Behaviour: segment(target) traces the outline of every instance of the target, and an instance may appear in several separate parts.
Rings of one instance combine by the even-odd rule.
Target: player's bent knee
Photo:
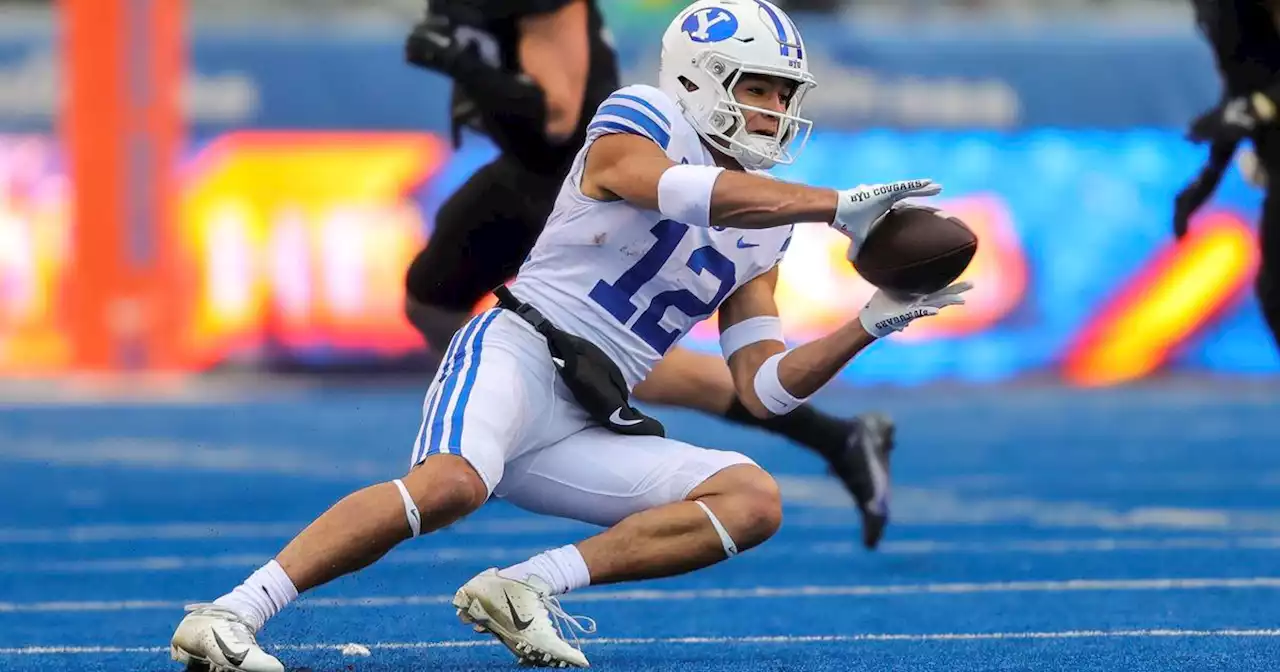
[[[490,494],[486,484],[474,467],[462,457],[456,455],[440,454],[429,456],[401,479],[413,502],[420,511],[448,516],[459,517],[469,514],[482,506]]]
[[[726,468],[708,479],[691,493],[689,500],[710,502],[716,509],[711,515],[714,521],[722,525],[738,551],[746,550],[762,543],[774,535],[781,526],[783,517],[780,490],[774,478],[761,468],[753,464],[738,464]],[[724,504],[716,505],[717,500]]]
[[[743,538],[738,541],[740,548],[744,550],[762,543],[774,535],[781,526],[783,516],[780,490],[775,480],[765,471],[757,467],[750,467],[753,473],[735,499],[742,519]]]
[[[412,297],[406,297],[404,304],[405,315],[410,324],[422,335],[428,346],[438,353],[444,353],[454,335],[467,321],[469,313],[465,311],[457,311],[424,303]]]

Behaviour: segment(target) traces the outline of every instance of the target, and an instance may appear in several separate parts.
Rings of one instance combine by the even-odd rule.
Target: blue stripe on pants
[[[484,333],[500,311],[492,310],[473,319],[466,329],[458,352],[454,354],[454,361],[462,360],[462,367],[451,370],[443,388],[440,402],[431,414],[429,427],[430,439],[426,456],[439,453],[448,453],[448,445],[441,445],[450,404],[455,407],[450,425],[450,444],[458,445],[463,427],[464,410],[477,374]],[[462,378],[461,391],[458,383]]]
[[[467,368],[460,395],[451,419],[450,439],[456,445],[460,445],[463,430],[464,410],[469,400],[481,362],[482,350],[482,340],[489,325],[497,315],[497,311],[493,311],[485,320],[480,327],[472,353],[472,360]]]
[[[428,433],[428,419],[439,404],[441,399],[441,387],[453,364],[453,358],[463,340],[463,333],[466,328],[460,328],[454,333],[444,355],[441,359],[436,376],[440,381],[432,381],[430,396],[423,405],[423,417],[415,443],[410,467],[416,466],[425,456],[426,444]]]

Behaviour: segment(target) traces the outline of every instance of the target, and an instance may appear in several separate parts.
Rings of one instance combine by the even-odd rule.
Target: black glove
[[[1204,204],[1217,188],[1241,139],[1237,138],[1232,140],[1217,140],[1211,145],[1208,159],[1198,175],[1176,195],[1174,206],[1173,228],[1176,239],[1182,239],[1189,230],[1189,221],[1196,211]]]
[[[405,43],[405,60],[411,64],[430,70],[436,71],[452,77],[456,70],[459,59],[464,57],[465,49],[454,36],[454,28],[452,22],[440,15],[429,15],[412,30]]]
[[[1217,107],[1203,114],[1193,121],[1188,134],[1188,139],[1196,142],[1217,141],[1227,142],[1240,140],[1248,136],[1261,124],[1273,121],[1276,115],[1276,103],[1264,92],[1256,92],[1248,95],[1236,97],[1225,101]]]
[[[1176,239],[1180,240],[1187,234],[1190,219],[1207,198],[1201,193],[1204,191],[1201,180],[1195,180],[1178,193],[1175,200],[1173,223],[1173,230]]]
[[[405,42],[405,57],[409,63],[457,78],[460,58],[474,62],[480,60],[479,48],[473,43],[457,39],[459,27],[471,27],[483,30],[495,11],[499,11],[501,7],[485,0],[431,0],[422,19],[413,29]]]
[[[491,50],[480,46],[493,38],[485,33],[479,14],[484,7],[476,0],[449,0],[442,9],[432,5],[432,11],[412,30],[405,43],[405,58],[410,64],[441,73],[453,80],[463,95],[455,98],[455,103],[473,107],[464,115],[480,120],[480,128],[506,152],[514,154],[527,165],[542,169],[538,161],[546,148],[529,139],[545,138],[547,106],[544,92],[532,79],[522,73],[501,67],[495,41]],[[476,32],[473,36],[462,33],[460,29],[469,27]],[[455,107],[455,120],[459,115],[459,108]],[[458,138],[455,124],[455,145]]]

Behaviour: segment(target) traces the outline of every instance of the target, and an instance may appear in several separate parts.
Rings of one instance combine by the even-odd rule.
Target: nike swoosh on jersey
[[[740,237],[737,241],[737,247],[740,249],[747,249],[757,247],[760,245],[752,243],[746,243],[744,235]]]

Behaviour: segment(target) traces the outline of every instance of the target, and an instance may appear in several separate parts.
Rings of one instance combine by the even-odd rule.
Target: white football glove
[[[915,179],[882,184],[864,185],[838,192],[838,204],[835,218],[831,225],[853,240],[849,255],[854,256],[873,228],[897,202],[909,197],[938,195],[943,188],[929,179]]]
[[[859,314],[860,323],[866,331],[877,339],[901,330],[917,318],[937,314],[941,308],[953,305],[963,305],[965,301],[961,294],[973,288],[972,283],[966,281],[953,284],[936,292],[924,295],[915,295],[895,298],[881,289],[876,292]]]

